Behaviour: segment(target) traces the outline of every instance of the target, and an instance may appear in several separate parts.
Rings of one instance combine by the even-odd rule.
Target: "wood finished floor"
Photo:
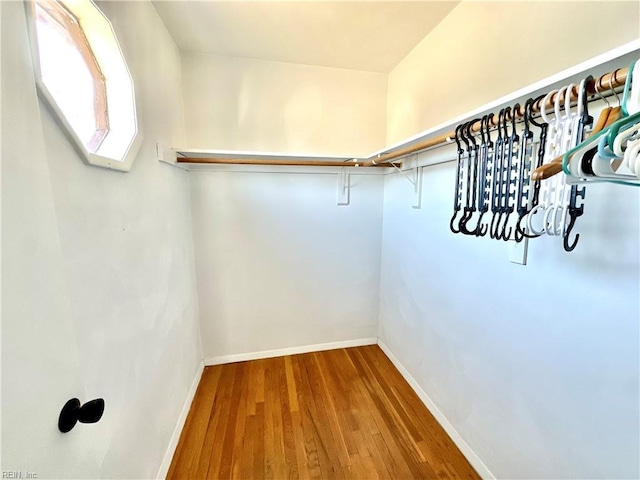
[[[323,479],[342,478],[373,479],[480,478],[379,347],[374,345],[215,366],[205,369],[169,470],[168,479]]]

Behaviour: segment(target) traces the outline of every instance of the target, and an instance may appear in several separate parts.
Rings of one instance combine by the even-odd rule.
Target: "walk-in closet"
[[[636,1],[217,1],[150,1],[28,0],[0,2],[1,82],[1,467],[3,479],[85,479],[640,479],[640,3]]]

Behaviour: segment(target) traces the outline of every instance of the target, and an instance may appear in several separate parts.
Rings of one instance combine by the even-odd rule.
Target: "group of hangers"
[[[562,171],[567,177],[568,183],[609,182],[636,186],[640,184],[640,62],[633,62],[629,68],[624,87],[622,100],[614,93],[619,103],[617,107],[612,107],[599,91],[602,86],[599,81],[595,83],[595,92],[607,102],[607,107],[603,109],[597,122],[589,137],[581,143],[534,172],[532,176],[534,180],[546,179]],[[609,79],[615,78],[615,72]],[[638,80],[633,84],[634,77]]]
[[[582,141],[585,129],[594,122],[588,111],[587,83],[593,79],[589,76],[581,81],[578,86],[571,84],[550,92],[544,98],[540,112],[543,121],[548,125],[548,133],[545,146],[544,165],[536,169],[535,173],[551,165],[559,158]],[[568,240],[578,217],[584,213],[584,206],[578,203],[583,200],[586,193],[584,187],[580,188],[576,185],[568,185],[565,175],[559,175],[541,183],[540,200],[531,210],[527,216],[526,223],[528,231],[536,235],[562,236],[564,249],[570,252],[576,247],[579,235],[572,241]],[[545,106],[554,96],[553,107],[554,119],[547,112]],[[578,92],[576,108],[572,110],[571,99],[575,88]]]
[[[621,101],[617,95],[613,83],[619,69],[609,76],[609,87],[619,100],[619,106],[611,106],[602,94],[602,77],[593,83],[596,94],[607,103],[589,135],[584,134],[594,122],[588,111],[588,85],[594,80],[590,75],[577,85],[571,84],[526,102],[523,110],[519,104],[502,109],[498,115],[490,114],[458,126],[455,131],[457,158],[454,210],[450,223],[451,232],[477,236],[489,235],[493,239],[521,241],[524,237],[533,238],[544,234],[563,237],[564,250],[571,251],[576,247],[580,235],[569,241],[577,219],[584,213],[585,182],[604,181],[633,185],[640,185],[640,62],[635,62],[629,67]],[[537,122],[533,115],[533,107],[539,103],[542,122]],[[523,128],[519,135],[516,124],[516,116],[523,116]],[[571,107],[571,101],[576,95],[578,99],[575,109]],[[492,139],[492,128],[495,124],[496,137]],[[549,103],[554,108],[547,113]],[[490,221],[484,216],[491,212]]]
[[[451,232],[484,237],[488,232],[491,238],[506,241],[512,239],[520,242],[528,234],[521,222],[530,210],[530,177],[534,151],[534,133],[533,126],[540,130],[538,137],[545,139],[546,126],[535,121],[532,108],[537,99],[528,99],[522,111],[520,104],[500,110],[495,123],[495,114],[490,114],[458,126],[455,131],[455,140],[457,147],[457,163],[454,202],[454,213],[450,222]],[[519,114],[524,117],[524,129],[519,135],[515,120]],[[472,131],[479,122],[479,143]],[[491,128],[496,123],[496,136],[492,139]],[[539,166],[543,160],[539,154],[534,166]],[[536,201],[539,192],[534,189],[532,198]],[[485,219],[485,215],[491,211],[491,219]],[[463,194],[466,190],[466,195],[463,207]],[[477,218],[472,220],[477,212]]]

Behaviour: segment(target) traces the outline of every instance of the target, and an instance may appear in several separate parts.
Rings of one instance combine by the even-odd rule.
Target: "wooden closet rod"
[[[386,163],[396,163],[392,160],[404,156],[446,143],[450,143],[455,137],[455,130],[451,132],[437,136],[398,150],[378,155],[376,157],[368,159],[361,164],[365,167],[374,166]],[[624,86],[628,72],[628,68],[624,67],[603,75],[588,82],[586,88],[589,95],[596,94],[596,84],[600,94]],[[532,109],[533,113],[540,113],[542,98],[533,104]],[[553,94],[546,103],[545,108],[552,108],[557,94]],[[480,130],[480,119],[472,125],[472,131],[476,132]],[[576,101],[578,97],[577,87],[571,94],[571,101]],[[519,109],[515,117],[520,118],[523,116],[523,110]],[[492,126],[497,126],[497,116],[494,116],[491,123]]]
[[[351,161],[321,161],[305,160],[293,158],[277,158],[273,159],[255,158],[209,158],[187,157],[179,157],[176,159],[178,163],[201,164],[223,164],[246,165],[265,165],[288,166],[301,166],[344,167],[358,167],[363,166],[363,162]],[[379,165],[368,165],[370,166],[383,167],[388,168],[390,163],[400,166],[398,162],[387,162],[387,164]]]

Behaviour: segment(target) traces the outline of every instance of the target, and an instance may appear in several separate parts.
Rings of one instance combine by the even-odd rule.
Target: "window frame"
[[[83,143],[72,127],[43,80],[40,64],[40,56],[36,24],[38,16],[35,0],[28,0],[26,3],[27,19],[35,80],[38,95],[52,112],[54,118],[84,162],[91,165],[128,172],[141,145],[142,137],[139,127],[135,84],[123,53],[110,21],[95,4],[92,0],[88,0],[82,8],[95,10],[92,15],[99,15],[99,21],[104,22],[112,39],[131,87],[131,97],[134,132],[122,158],[112,158],[90,151]],[[96,112],[96,129],[88,147],[99,151],[99,147],[108,136],[113,119],[109,115],[109,102],[107,85],[108,79],[101,67],[100,58],[95,55],[82,20],[73,7],[63,0],[37,0],[40,7],[56,22],[66,30],[66,34],[72,38],[85,62],[94,80],[94,86],[100,87],[94,89],[94,112]]]

